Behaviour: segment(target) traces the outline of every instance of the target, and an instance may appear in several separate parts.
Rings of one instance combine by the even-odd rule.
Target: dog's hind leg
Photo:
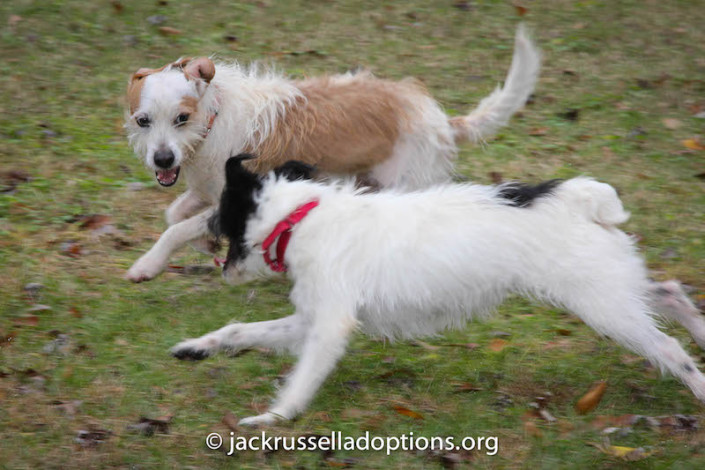
[[[647,358],[654,364],[676,376],[689,387],[699,400],[705,401],[705,377],[697,368],[694,362],[675,339],[666,335],[658,329],[645,303],[630,292],[617,293],[608,287],[598,292],[593,292],[593,295],[570,299],[563,304],[571,310],[596,331],[609,337],[625,347]]]
[[[201,360],[221,350],[235,353],[245,350],[259,347],[272,349],[281,352],[285,351],[293,353],[299,352],[306,334],[306,321],[299,315],[293,315],[276,320],[248,323],[233,323],[198,338],[184,340],[171,348],[171,354],[181,360]]]
[[[280,391],[269,411],[261,415],[245,418],[238,423],[242,425],[268,425],[280,420],[288,420],[303,412],[317,391],[344,353],[349,336],[356,326],[356,320],[338,307],[319,312],[315,317],[315,320],[308,331],[297,363]],[[336,315],[336,311],[344,313]]]
[[[688,330],[690,334],[695,341],[701,348],[705,349],[705,318],[684,292],[680,284],[674,280],[662,282],[651,282],[649,286],[649,298],[651,307],[664,318],[676,321]]]

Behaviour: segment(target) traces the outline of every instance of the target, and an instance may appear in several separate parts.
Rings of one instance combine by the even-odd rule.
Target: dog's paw
[[[126,273],[125,278],[126,279],[132,282],[137,283],[150,280],[154,278],[164,270],[166,264],[155,259],[147,254],[138,259]]]
[[[213,342],[202,338],[196,338],[183,341],[172,347],[170,351],[171,355],[181,360],[196,361],[202,360],[212,355],[216,345],[210,343]]]
[[[243,426],[252,426],[250,427],[265,426],[272,425],[284,418],[276,414],[269,412],[266,413],[262,414],[245,418],[239,421],[238,425]]]

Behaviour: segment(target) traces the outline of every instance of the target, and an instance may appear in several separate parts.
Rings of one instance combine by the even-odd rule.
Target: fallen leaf
[[[493,171],[489,173],[489,176],[494,184],[499,184],[503,182],[503,176],[501,172],[499,172]]]
[[[107,215],[99,214],[92,214],[94,215],[84,216],[80,218],[81,222],[79,228],[83,230],[95,230],[100,228],[110,223],[111,221],[111,217]]]
[[[495,338],[490,341],[488,347],[491,351],[495,352],[499,352],[503,350],[508,344],[508,341],[505,340],[500,338]]]
[[[399,414],[407,416],[414,419],[424,419],[422,415],[405,407],[399,405],[395,405],[391,407]]]
[[[151,436],[156,433],[169,434],[169,426],[173,417],[174,416],[166,416],[153,419],[145,417],[140,418],[137,424],[127,426],[128,431],[137,432],[146,436]]]
[[[542,431],[539,429],[535,421],[531,420],[525,420],[524,423],[524,432],[529,435],[533,437],[542,437],[543,435]]]
[[[530,130],[528,134],[531,136],[543,136],[547,134],[549,129],[548,127],[537,127],[539,128],[534,128]]]
[[[51,403],[58,410],[65,414],[70,416],[74,416],[77,412],[78,408],[82,405],[83,402],[79,400],[75,400],[67,401],[56,400]]]
[[[483,389],[471,383],[467,382],[463,382],[461,383],[457,383],[453,384],[453,392],[456,393],[473,392],[478,391],[482,391]]]
[[[96,427],[92,427],[87,430],[79,430],[75,439],[76,443],[77,443],[83,447],[93,447],[99,444],[108,439],[112,432],[108,430],[101,429]]]
[[[600,446],[595,446],[604,453],[613,456],[629,461],[634,461],[641,460],[649,456],[654,454],[654,450],[647,451],[642,447],[637,448],[609,445],[604,445]]]
[[[37,326],[39,323],[39,318],[37,315],[29,314],[30,315],[25,315],[15,318],[13,322],[15,326]]]
[[[527,7],[517,2],[514,2],[513,4],[515,8],[518,15],[518,16],[522,17],[526,15],[528,11]]]
[[[557,114],[560,118],[573,122],[577,121],[579,118],[580,110],[578,109],[573,108],[564,112],[558,113]]]
[[[557,333],[562,336],[571,336],[572,334],[572,330],[566,329],[562,329],[560,328],[555,330],[556,332]]]
[[[178,29],[172,27],[166,26],[162,26],[158,28],[158,29],[161,34],[166,36],[170,36],[181,35],[182,31]]]
[[[661,120],[663,124],[667,129],[674,130],[679,128],[682,126],[682,122],[677,119],[671,118],[665,118]]]
[[[598,405],[602,398],[606,389],[607,383],[606,381],[601,381],[594,386],[582,397],[578,401],[575,406],[576,411],[580,414],[585,414],[593,410]]]
[[[462,11],[469,11],[473,8],[470,2],[468,1],[457,1],[453,3],[453,7],[458,9]]]
[[[698,150],[700,151],[705,150],[705,145],[704,145],[697,139],[687,139],[682,141],[682,144],[687,148],[693,150]]]
[[[239,430],[238,424],[238,420],[232,412],[228,411],[227,411],[225,415],[223,417],[221,421],[222,423],[228,427],[231,431],[238,432]]]
[[[112,0],[111,2],[114,12],[118,14],[123,12],[124,8],[123,4],[118,0]]]

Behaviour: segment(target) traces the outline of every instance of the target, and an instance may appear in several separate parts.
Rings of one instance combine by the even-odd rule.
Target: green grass
[[[126,269],[158,236],[164,225],[162,211],[184,186],[162,191],[131,153],[122,130],[124,90],[130,73],[142,66],[156,67],[182,56],[214,54],[243,61],[264,60],[295,76],[344,71],[361,64],[386,77],[418,76],[452,115],[465,113],[503,79],[509,64],[517,11],[508,2],[472,1],[468,12],[452,6],[454,1],[422,2],[255,1],[238,4],[222,1],[121,2],[121,12],[107,2],[16,0],[0,3],[0,171],[23,171],[33,178],[0,198],[0,336],[6,340],[0,350],[0,465],[9,468],[219,468],[305,468],[340,465],[344,458],[354,458],[354,468],[441,468],[440,457],[422,453],[336,452],[333,462],[323,462],[321,453],[243,453],[231,458],[204,448],[208,432],[230,432],[220,421],[227,410],[242,418],[266,405],[275,392],[275,380],[293,361],[257,352],[233,358],[220,356],[195,364],[177,362],[166,353],[175,342],[216,328],[231,320],[254,321],[290,314],[287,282],[265,282],[233,288],[224,285],[216,273],[196,276],[166,274],[147,284],[132,285],[121,279]],[[506,179],[534,180],[588,174],[617,186],[633,218],[624,228],[641,236],[640,246],[656,279],[678,278],[694,287],[698,299],[705,295],[705,182],[695,176],[705,171],[705,152],[688,150],[681,141],[705,135],[694,110],[705,108],[704,1],[528,1],[528,21],[545,56],[535,101],[484,148],[464,148],[456,165],[462,175],[486,183],[496,171]],[[390,344],[356,336],[348,353],[301,419],[272,429],[271,434],[294,435],[340,431],[355,438],[368,430],[378,436],[499,436],[498,455],[471,454],[470,464],[482,468],[619,468],[627,463],[592,446],[603,442],[600,430],[592,425],[597,416],[694,414],[703,422],[703,408],[679,381],[661,377],[647,365],[562,312],[519,300],[507,303],[491,321],[426,341],[441,348],[434,350],[407,343]],[[630,465],[636,468],[704,468],[705,431],[671,432],[640,426],[627,436],[610,438],[613,445],[651,448],[656,453]],[[573,405],[596,380],[608,380],[607,392],[596,410],[585,416],[576,415]],[[169,434],[147,437],[127,431],[140,417],[173,416]],[[106,213],[119,233],[100,236],[78,227],[77,216]],[[85,449],[74,443],[79,430],[93,426],[113,432],[101,445]],[[558,421],[552,425],[527,416],[532,401],[551,392],[548,408]],[[181,35],[164,37],[146,19],[161,14]],[[680,328],[671,331],[701,363],[703,355]],[[60,334],[69,335],[69,345],[61,352],[47,352],[44,347]],[[203,264],[210,261],[185,249],[174,264]],[[489,347],[496,331],[508,332],[506,348],[496,352]],[[75,413],[64,413],[53,402],[82,400]],[[45,285],[35,300],[22,287],[33,281]],[[398,404],[424,415],[421,421],[394,412]],[[482,390],[456,394],[456,385],[468,381]],[[580,110],[576,122],[559,117],[569,109]],[[82,248],[75,258],[65,252],[70,241]],[[52,309],[27,314],[34,302]],[[663,118],[678,119],[677,129],[665,127]],[[125,189],[134,181],[145,184],[140,192]],[[451,345],[477,342],[474,350]]]

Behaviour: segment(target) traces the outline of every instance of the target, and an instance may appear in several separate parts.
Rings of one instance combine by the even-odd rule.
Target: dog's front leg
[[[269,411],[263,414],[242,419],[238,424],[250,426],[268,425],[280,420],[289,420],[304,411],[316,392],[342,356],[346,348],[349,335],[355,327],[356,323],[352,315],[345,313],[341,315],[335,315],[332,309],[325,312],[320,312],[314,319],[314,323],[306,336],[298,362],[274,402]]]
[[[166,266],[169,258],[173,252],[190,241],[209,234],[208,221],[216,210],[212,208],[200,213],[195,216],[175,224],[168,228],[162,235],[154,246],[144,255],[133,264],[126,274],[126,279],[136,283],[152,279],[162,272]]]
[[[170,226],[192,217],[211,206],[212,204],[199,196],[193,190],[188,190],[177,198],[167,209],[165,213],[166,223]],[[209,255],[213,255],[219,247],[216,238],[209,234],[209,235],[190,241],[189,245],[199,252]]]
[[[307,323],[301,315],[293,315],[279,319],[250,323],[233,323],[197,338],[185,340],[172,347],[171,354],[180,360],[200,360],[210,356],[220,350],[225,350],[233,354],[248,349],[259,347],[294,353],[299,353],[306,334]]]

